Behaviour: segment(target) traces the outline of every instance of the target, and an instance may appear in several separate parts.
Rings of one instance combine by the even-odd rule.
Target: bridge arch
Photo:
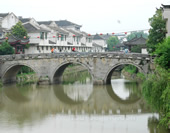
[[[37,70],[33,69],[35,68],[31,66],[31,65],[23,63],[17,63],[13,64],[6,68],[2,75],[2,81],[4,84],[8,83],[12,83],[16,82],[16,76],[19,71],[21,68],[21,67],[26,66],[32,69],[37,75],[38,77],[38,73]]]
[[[135,66],[138,70],[139,72],[144,73],[144,71],[139,65],[132,63],[119,63],[117,64],[116,64],[109,69],[104,79],[105,84],[110,84],[111,83],[111,79],[113,71],[118,67],[124,65],[131,65]]]
[[[53,73],[50,79],[51,79],[51,83],[55,83],[58,84],[62,82],[62,76],[65,69],[71,64],[78,64],[86,68],[90,74],[90,75],[93,81],[93,75],[91,71],[89,66],[88,65],[81,62],[71,61],[67,61],[60,64],[60,65],[56,67],[52,73]]]

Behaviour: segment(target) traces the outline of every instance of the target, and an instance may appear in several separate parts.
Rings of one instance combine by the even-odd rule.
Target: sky
[[[21,16],[25,18],[31,17],[38,21],[61,20],[67,20],[82,26],[81,30],[91,34],[102,33],[117,33],[149,29],[150,27],[148,19],[153,16],[157,8],[158,8],[163,4],[170,4],[170,0],[4,0],[0,2],[0,13],[4,13],[13,12],[17,16]]]

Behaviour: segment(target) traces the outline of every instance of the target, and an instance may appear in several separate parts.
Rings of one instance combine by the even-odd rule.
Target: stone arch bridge
[[[80,53],[74,52],[76,53],[65,53],[43,54],[30,54],[12,55],[8,55],[0,56],[0,77],[3,83],[8,83],[15,82],[16,80],[16,75],[21,67],[23,66],[27,66],[34,70],[38,77],[38,78],[40,82],[43,77],[48,77],[49,79],[49,83],[51,84],[56,83],[60,83],[62,78],[62,75],[64,71],[67,66],[73,63],[80,64],[86,68],[88,68],[87,69],[91,75],[94,84],[109,84],[112,74],[113,71],[118,67],[125,64],[129,64],[133,65],[137,67],[139,72],[146,74],[150,72],[152,70],[153,66],[153,60],[151,56],[149,55],[143,54],[127,53],[129,54],[109,52],[103,53]]]

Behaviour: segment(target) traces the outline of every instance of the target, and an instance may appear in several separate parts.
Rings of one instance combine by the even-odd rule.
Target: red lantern
[[[24,39],[26,39],[26,36],[24,36]]]
[[[40,38],[38,35],[37,38]]]
[[[127,34],[127,32],[124,33]]]
[[[116,34],[114,33],[113,31],[112,35]]]
[[[55,36],[52,37],[55,38]]]
[[[91,36],[91,34],[88,34],[88,36]]]
[[[58,36],[61,37],[61,35]]]
[[[72,36],[75,37],[75,35]]]
[[[8,38],[9,37],[4,38],[7,40]]]
[[[101,32],[100,35],[103,35]]]

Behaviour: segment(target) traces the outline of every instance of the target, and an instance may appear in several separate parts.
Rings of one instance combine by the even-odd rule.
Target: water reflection
[[[109,84],[107,87],[108,94],[115,100],[122,103],[131,103],[135,102],[141,98],[141,93],[140,84],[136,82],[132,82],[128,80],[122,79],[113,79],[115,80],[111,80],[111,87]]]
[[[93,85],[91,84],[84,85],[80,84],[76,84],[72,85],[57,85],[53,86],[54,92],[57,98],[61,100],[63,102],[67,104],[79,104],[84,102],[88,100],[93,90]]]
[[[119,95],[123,92],[118,93],[114,88],[119,82],[113,82],[112,86],[94,86],[90,83],[82,84],[81,82],[77,82],[73,84],[61,85],[46,85],[41,86],[33,85],[18,86],[14,85],[4,87],[0,92],[0,131],[4,133],[13,133],[24,132],[22,133],[30,132],[35,133],[39,132],[44,133],[48,132],[53,133],[57,131],[65,133],[65,132],[69,132],[73,133],[77,132],[92,133],[110,133],[112,132],[117,133],[121,133],[125,132],[130,133],[153,133],[153,131],[158,131],[158,133],[164,133],[168,132],[161,129],[157,130],[154,122],[149,119],[154,116],[149,109],[145,102],[140,96],[138,84],[127,82],[123,80],[122,81],[125,90],[128,91],[127,95]],[[115,88],[119,88],[118,86]]]

